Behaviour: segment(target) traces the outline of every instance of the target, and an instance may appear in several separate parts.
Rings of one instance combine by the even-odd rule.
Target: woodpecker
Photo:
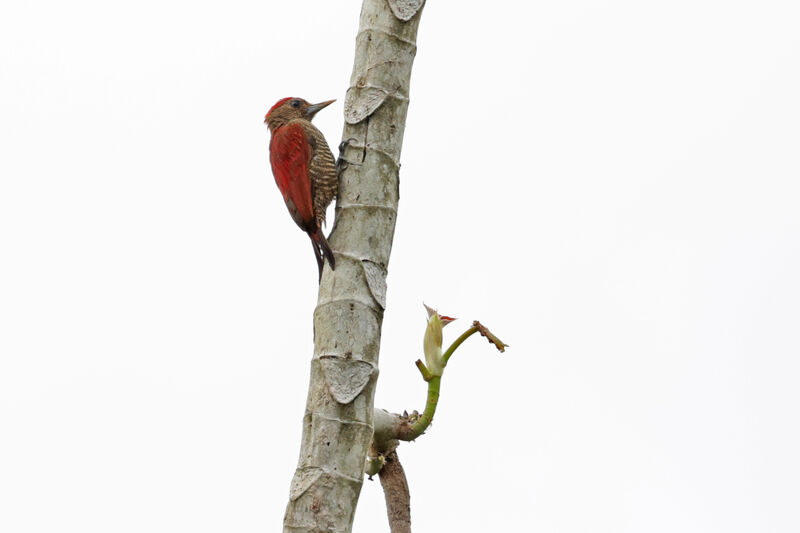
[[[293,220],[311,239],[319,269],[320,281],[325,258],[333,270],[335,267],[335,259],[321,228],[325,222],[326,209],[336,195],[338,187],[338,177],[336,161],[323,135],[311,122],[316,113],[336,100],[331,100],[312,105],[302,98],[288,97],[278,101],[265,116],[265,122],[270,130],[269,157],[273,175]]]

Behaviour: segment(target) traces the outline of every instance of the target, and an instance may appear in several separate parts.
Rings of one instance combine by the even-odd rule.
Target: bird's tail
[[[313,233],[309,233],[319,269],[319,279],[321,279],[325,258],[333,271],[335,268],[335,259],[332,251],[321,229],[317,229],[317,231]]]

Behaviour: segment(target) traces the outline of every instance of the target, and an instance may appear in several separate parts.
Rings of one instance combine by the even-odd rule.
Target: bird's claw
[[[340,159],[343,155],[343,153],[347,147],[350,143],[357,140],[357,139],[352,137],[345,140],[341,141],[338,147],[339,153],[339,154]]]
[[[351,164],[358,165],[354,163],[351,163],[344,158],[344,152],[350,143],[357,140],[357,139],[351,137],[341,142],[338,147],[339,152],[339,156],[336,161],[336,169],[337,175],[341,175],[344,170],[348,168]]]

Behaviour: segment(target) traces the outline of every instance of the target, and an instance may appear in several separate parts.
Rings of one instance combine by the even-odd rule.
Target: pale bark
[[[345,124],[343,139],[352,139],[344,157],[351,163],[340,178],[334,226],[329,241],[336,256],[336,271],[325,268],[319,290],[318,304],[314,314],[315,344],[299,462],[291,487],[284,523],[284,532],[349,532],[363,480],[364,463],[373,433],[373,400],[378,371],[379,346],[386,291],[386,277],[399,200],[399,163],[408,104],[410,74],[416,50],[415,44],[421,3],[413,0],[363,0],[351,85],[345,99]]]

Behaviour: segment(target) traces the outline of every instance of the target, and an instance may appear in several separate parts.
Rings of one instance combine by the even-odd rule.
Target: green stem
[[[426,406],[424,411],[412,426],[412,431],[411,440],[423,434],[431,423],[438,403],[441,379],[441,376],[432,376],[428,383],[428,392]]]
[[[459,337],[454,341],[443,355],[444,366],[446,365],[449,359],[453,353],[465,340],[478,331],[478,327],[472,326],[467,330]]]
[[[410,440],[417,438],[430,426],[437,407],[440,393],[441,376],[426,374],[427,368],[423,365],[421,361],[417,361],[417,365],[428,384],[428,390],[426,406],[423,412],[417,420],[411,427],[411,431]],[[478,331],[478,327],[472,326],[453,342],[443,355],[443,361],[445,366],[454,352],[465,340]]]

